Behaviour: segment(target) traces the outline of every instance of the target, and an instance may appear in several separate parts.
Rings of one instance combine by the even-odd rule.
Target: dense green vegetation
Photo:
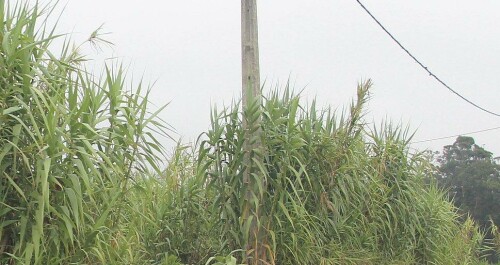
[[[492,153],[477,145],[472,137],[459,136],[453,144],[445,146],[442,154],[438,157],[439,169],[437,173],[438,185],[447,190],[455,205],[461,210],[464,215],[468,214],[486,231],[487,245],[493,243],[488,241],[494,240],[496,232],[493,224],[500,224],[500,166],[494,162]],[[487,258],[491,261],[498,261],[498,257],[493,253]]]
[[[411,264],[432,263],[445,264],[457,259],[471,264],[479,253],[477,248],[482,239],[469,220],[465,226],[459,226],[453,206],[443,198],[443,193],[432,186],[425,186],[424,181],[428,167],[427,161],[418,155],[413,156],[408,153],[403,131],[386,124],[381,130],[366,131],[366,127],[362,122],[362,110],[371,83],[367,82],[358,88],[358,100],[352,104],[348,112],[338,117],[329,111],[316,111],[314,104],[308,109],[301,108],[298,97],[275,93],[265,100],[262,119],[263,142],[266,147],[264,164],[259,166],[258,176],[264,176],[267,187],[262,187],[264,202],[259,205],[262,217],[261,224],[270,236],[269,242],[270,254],[278,264],[371,264],[388,263]],[[239,220],[245,183],[241,183],[241,136],[243,132],[236,107],[219,115],[224,119],[214,119],[213,128],[208,133],[210,146],[202,145],[200,155],[207,154],[209,164],[207,174],[209,182],[208,192],[215,188],[212,210],[220,223],[217,227],[226,240],[228,250],[244,245],[246,231]]]
[[[251,157],[257,158],[247,165],[243,160],[243,140],[248,132],[242,129],[242,114],[237,104],[221,111],[213,111],[211,129],[204,133],[195,147],[179,146],[166,165],[162,164],[165,152],[155,135],[168,133],[168,126],[148,109],[148,92],[140,85],[129,87],[120,66],[106,66],[100,78],[84,70],[84,56],[67,41],[59,56],[49,49],[58,36],[42,21],[49,10],[19,4],[14,8],[0,0],[0,264],[234,264],[245,259],[249,235],[248,220],[242,220],[241,216],[257,216],[258,232],[264,234],[267,258],[274,264],[457,264],[479,264],[483,235],[470,219],[461,222],[453,204],[447,201],[444,192],[425,182],[430,175],[431,166],[424,155],[409,153],[405,131],[388,123],[376,128],[368,128],[363,121],[364,106],[369,97],[370,81],[360,84],[357,90],[357,100],[343,113],[318,110],[313,102],[307,107],[286,88],[282,93],[274,92],[264,99],[261,106],[250,105],[245,111],[250,130],[261,130],[263,147],[252,151]],[[258,195],[248,200],[248,188],[242,177],[243,171],[252,169]],[[253,203],[259,214],[244,215],[247,203]],[[256,116],[262,121],[253,125]],[[94,33],[90,41],[99,37]]]
[[[439,172],[438,179],[440,185],[449,190],[457,206],[470,214],[481,226],[488,226],[491,218],[496,223],[500,223],[500,166],[493,161],[492,153],[477,145],[472,137],[459,136],[452,145],[448,145],[444,147],[443,153],[439,158]]]
[[[0,88],[0,198],[0,264],[67,264],[77,262],[92,264],[99,262],[105,265],[110,260],[119,261],[136,257],[142,253],[130,252],[138,240],[133,237],[139,236],[129,225],[129,220],[134,211],[129,200],[139,178],[152,175],[151,169],[159,172],[158,164],[161,147],[152,136],[150,126],[161,131],[167,129],[154,116],[147,113],[147,93],[142,93],[141,86],[127,91],[122,69],[118,67],[107,67],[103,76],[98,78],[82,70],[83,57],[66,42],[58,58],[49,49],[51,42],[58,37],[44,24],[38,24],[42,12],[50,12],[49,8],[41,11],[36,7],[17,5],[13,8],[1,0],[0,5]]]

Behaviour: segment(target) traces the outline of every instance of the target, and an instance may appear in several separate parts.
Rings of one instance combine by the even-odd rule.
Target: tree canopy
[[[463,215],[470,215],[482,228],[485,233],[486,238],[485,245],[491,247],[495,245],[498,249],[498,229],[494,226],[500,224],[500,166],[493,157],[492,153],[477,145],[472,137],[459,136],[452,145],[448,145],[444,147],[442,155],[438,159],[439,165],[438,184],[447,190],[455,205],[461,211]],[[487,257],[490,262],[497,262],[498,258],[492,252]]]
[[[459,136],[453,144],[445,146],[442,154],[439,158],[439,173],[438,180],[440,185],[448,190],[456,206],[470,214],[477,222],[483,226],[489,225],[490,217],[496,224],[500,223],[500,166],[494,161],[492,153],[477,145],[472,137]]]

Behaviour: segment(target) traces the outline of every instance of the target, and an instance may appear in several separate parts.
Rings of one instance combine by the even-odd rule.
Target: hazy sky
[[[289,76],[296,90],[304,89],[304,95],[309,100],[316,96],[320,105],[340,108],[347,105],[354,96],[358,81],[371,78],[374,83],[366,121],[379,124],[384,118],[410,125],[416,131],[415,141],[469,132],[500,126],[500,118],[477,110],[454,95],[433,79],[415,63],[364,13],[355,0],[268,0],[258,2],[261,69],[261,80],[267,80],[266,92],[278,84],[285,84]],[[191,141],[208,128],[211,105],[230,104],[232,99],[240,97],[241,84],[240,47],[240,0],[183,0],[177,1],[161,0],[62,0],[61,5],[66,7],[59,23],[59,32],[73,32],[73,40],[81,43],[94,30],[104,23],[104,32],[111,32],[105,37],[116,45],[99,52],[88,50],[94,58],[117,57],[129,66],[129,71],[137,79],[143,76],[147,82],[156,82],[152,91],[155,104],[171,103],[161,116],[174,127],[185,142]],[[495,112],[500,112],[500,15],[500,1],[428,0],[411,1],[391,0],[364,0],[365,4],[372,12],[404,45],[436,74],[455,89],[474,102]],[[500,156],[500,130],[473,135],[475,142]],[[414,145],[414,147],[441,150],[442,146],[454,142],[454,138]]]

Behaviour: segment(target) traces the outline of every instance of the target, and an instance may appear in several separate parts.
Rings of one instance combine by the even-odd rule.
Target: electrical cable
[[[500,114],[493,112],[482,107],[473,102],[460,94],[449,86],[443,81],[433,73],[411,53],[384,27],[381,23],[360,1],[361,0],[356,0],[358,3],[375,22],[388,34],[390,38],[398,44],[400,48],[404,50],[413,60],[423,68],[426,72],[440,83],[457,96],[473,106],[483,111],[495,116],[500,117]]]
[[[410,143],[415,143],[413,144],[420,143],[429,142],[439,140],[452,138],[460,136],[469,135],[483,132],[496,130],[500,129],[500,127],[493,127],[495,128],[490,128],[477,131],[470,132],[461,134],[454,135],[442,137],[435,138],[424,140],[423,140],[412,142]]]

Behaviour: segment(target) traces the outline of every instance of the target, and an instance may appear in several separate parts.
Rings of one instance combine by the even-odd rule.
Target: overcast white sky
[[[452,94],[433,79],[406,55],[364,12],[354,0],[267,0],[258,2],[260,39],[261,79],[267,81],[267,91],[278,83],[283,84],[290,77],[297,91],[305,88],[304,95],[310,99],[317,95],[319,105],[340,108],[347,105],[355,95],[356,84],[361,80],[371,78],[374,83],[367,121],[379,123],[383,118],[409,125],[416,130],[415,141],[457,134],[500,126],[500,118],[477,110]],[[155,104],[171,103],[161,116],[173,126],[186,143],[191,141],[208,128],[211,105],[229,104],[233,98],[239,98],[241,89],[240,42],[240,1],[234,0],[160,0],[61,0],[66,7],[59,24],[59,32],[74,32],[73,39],[80,42],[103,23],[104,31],[112,33],[105,37],[116,45],[99,53],[91,51],[92,56],[98,58],[115,56],[129,66],[129,72],[137,78],[144,76],[146,81],[156,83],[152,91]],[[500,15],[500,1],[430,0],[409,1],[393,0],[364,0],[365,4],[372,12],[398,39],[432,71],[460,93],[487,109],[500,113]],[[500,156],[500,130],[472,135],[477,143]],[[453,143],[453,138],[413,146],[441,150],[442,146]]]

